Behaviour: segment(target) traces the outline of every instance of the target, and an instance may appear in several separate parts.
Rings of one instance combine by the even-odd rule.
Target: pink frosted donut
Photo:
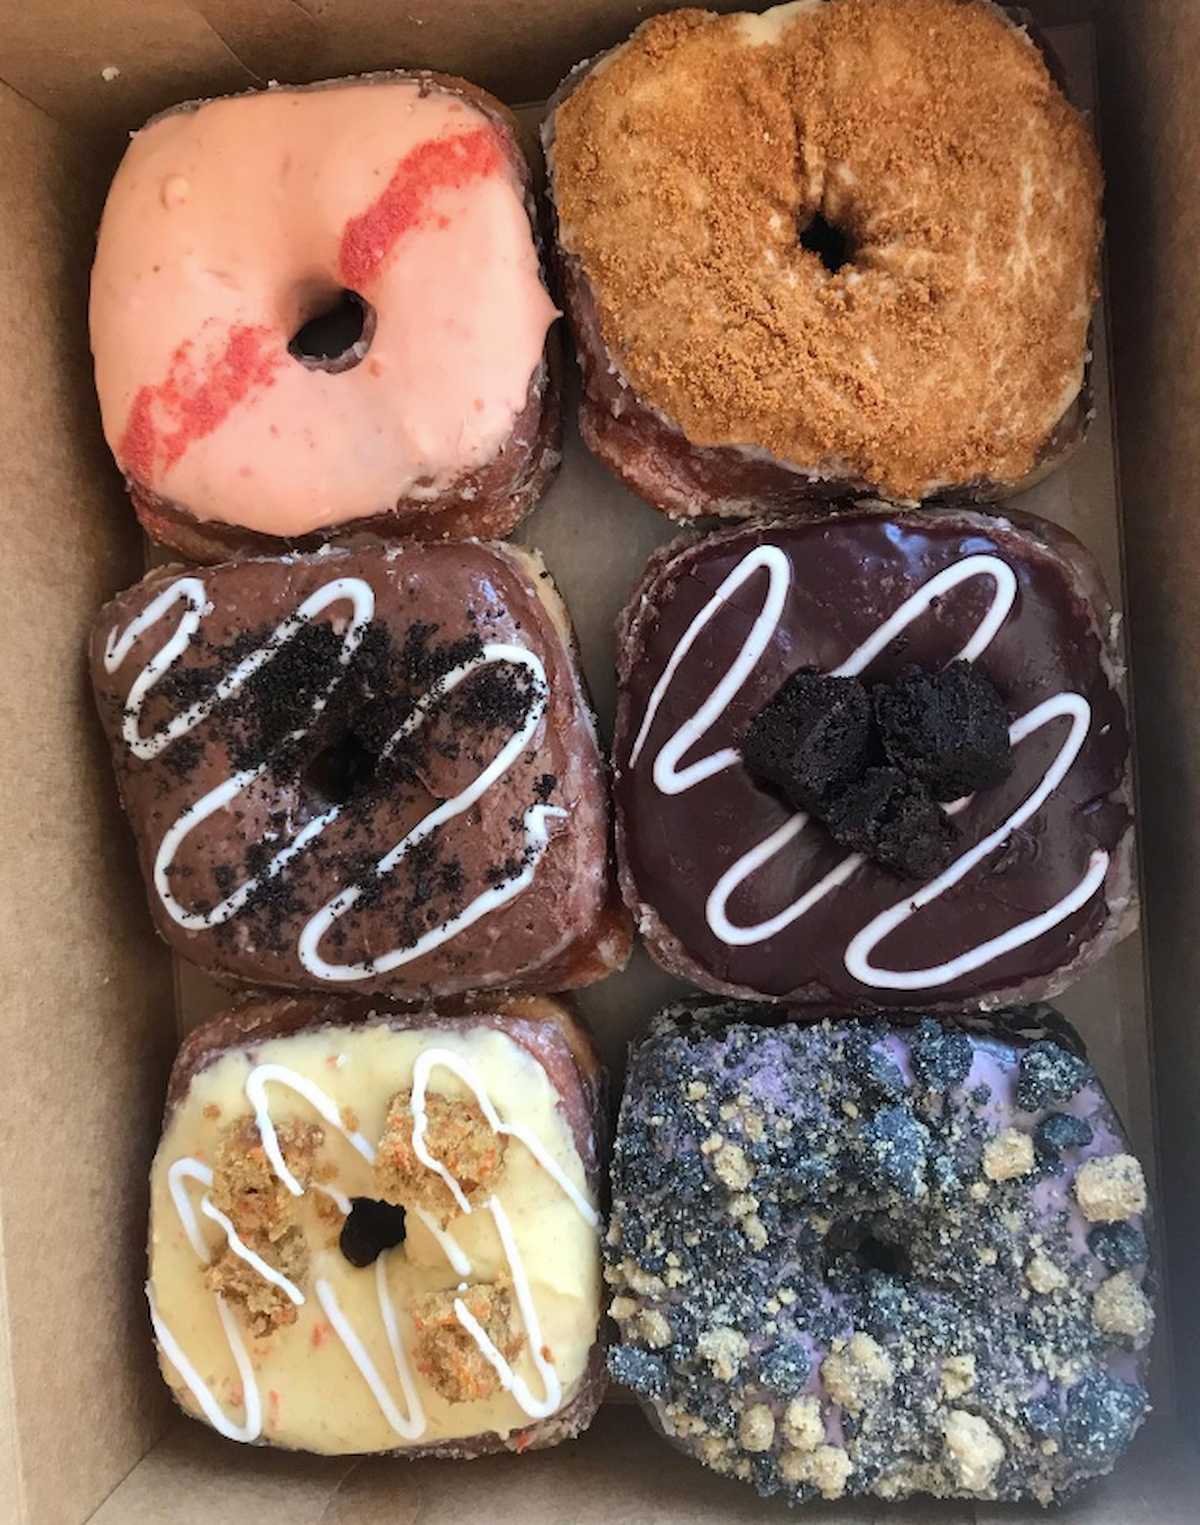
[[[447,76],[390,74],[302,89],[274,89],[180,108],[155,119],[133,138],[108,195],[92,277],[90,323],[104,431],[148,533],[197,560],[320,540],[351,527],[420,537],[505,534],[541,494],[558,460],[558,406],[547,358],[547,336],[557,314],[543,283],[533,223],[529,171],[507,111],[478,88]]]

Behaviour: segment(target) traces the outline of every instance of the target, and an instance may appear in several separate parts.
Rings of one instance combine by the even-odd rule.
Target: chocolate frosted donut
[[[188,1037],[173,1068],[163,1133],[151,1176],[149,1305],[163,1374],[183,1409],[233,1440],[334,1454],[391,1451],[408,1455],[466,1456],[552,1445],[587,1428],[605,1386],[598,1342],[601,1285],[597,1203],[603,1159],[603,1078],[589,1041],[560,1005],[533,997],[483,1006],[465,1017],[372,1011],[365,1001],[254,1000],[217,1018]]]
[[[506,535],[545,490],[559,460],[558,356],[548,333],[557,314],[541,279],[530,173],[511,114],[485,91],[452,76],[397,72],[189,104],[157,117],[134,137],[108,194],[92,277],[91,335],[105,433],[147,533],[193,560],[212,562],[246,551],[271,552],[361,531],[428,538]]]
[[[563,291],[586,383],[580,421],[587,444],[638,494],[674,516],[776,512],[869,490],[896,502],[948,496],[988,499],[1021,490],[1056,466],[1083,437],[1090,412],[1085,382],[1090,318],[1098,287],[1101,173],[1088,126],[1064,98],[1040,49],[995,6],[981,0],[804,0],[755,15],[684,10],[647,20],[626,42],[566,79],[545,126]]]
[[[833,517],[770,522],[671,547],[655,556],[622,619],[614,768],[622,889],[657,961],[711,992],[856,1008],[991,1005],[1055,993],[1136,923],[1128,740],[1112,614],[1094,565],[1075,539],[1043,522],[940,509],[904,514],[866,505]],[[814,816],[750,763],[746,737],[806,670],[853,679],[865,689],[865,750]],[[946,726],[917,727],[907,740],[895,729],[927,703],[971,704],[962,659],[985,681],[1012,741],[1008,764],[965,798],[948,799],[945,786],[992,760],[959,747],[922,760],[911,749]],[[817,762],[840,767],[829,740]],[[915,822],[924,834],[891,843]],[[902,864],[933,864],[903,875]]]
[[[634,1054],[615,1145],[612,1216],[605,1251],[621,1342],[609,1351],[610,1373],[642,1396],[658,1426],[706,1465],[793,1500],[866,1494],[890,1500],[920,1493],[980,1499],[1062,1499],[1115,1464],[1149,1408],[1143,1377],[1153,1323],[1143,1175],[1089,1063],[1060,1043],[968,1034],[925,1018],[911,1027],[839,1021],[809,1027],[748,1025],[773,1018],[773,1009],[736,1004],[664,1012]],[[1055,1013],[1037,1009],[996,1013],[1001,1027],[1066,1026]]]
[[[95,627],[91,656],[98,706],[109,736],[122,800],[134,829],[157,928],[180,954],[227,981],[330,991],[385,992],[404,1000],[496,987],[549,990],[590,983],[622,965],[629,951],[628,921],[614,906],[609,874],[606,781],[573,655],[567,614],[537,554],[500,545],[410,545],[238,562],[201,572],[161,568],[104,608]]]

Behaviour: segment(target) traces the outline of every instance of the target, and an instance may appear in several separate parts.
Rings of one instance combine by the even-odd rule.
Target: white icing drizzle
[[[408,1360],[388,1282],[385,1251],[376,1261],[375,1274],[380,1314],[407,1413],[401,1411],[327,1278],[318,1278],[313,1286],[319,1303],[391,1428],[405,1439],[418,1439],[425,1431],[426,1417]],[[534,1420],[550,1416],[562,1403],[561,1383],[552,1365],[542,1353],[543,1339],[529,1280],[509,1219],[498,1196],[487,1201],[507,1262],[532,1361],[544,1388],[544,1398],[535,1398],[524,1378],[514,1371],[458,1297],[454,1304],[456,1315],[520,1408]],[[532,1132],[501,1120],[472,1065],[448,1049],[423,1049],[414,1068],[412,1096],[414,1153],[445,1181],[466,1214],[472,1211],[457,1182],[423,1145],[427,1121],[425,1105],[429,1072],[438,1065],[449,1069],[469,1087],[493,1130],[521,1141],[591,1226],[598,1227],[598,1215]],[[312,1081],[285,1065],[263,1062],[250,1071],[244,1084],[271,1170],[293,1195],[302,1196],[305,1190],[287,1168],[269,1110],[266,1088],[271,1082],[289,1087],[344,1136],[369,1165],[374,1163],[377,1149],[360,1133],[346,1128],[335,1100]],[[146,1285],[152,1322],[161,1347],[192,1392],[209,1422],[229,1439],[251,1441],[262,1432],[261,1398],[252,1366],[232,1314],[219,1293],[214,1299],[243,1387],[247,1423],[239,1427],[230,1422],[157,1311],[151,1284]],[[175,1159],[167,1171],[168,1187],[181,1223],[196,1254],[206,1265],[211,1257],[184,1185],[189,1179],[211,1188],[213,1170],[194,1157]],[[243,1243],[230,1219],[204,1195],[200,1211],[220,1226],[231,1249],[299,1307],[306,1299],[297,1286]],[[455,1237],[428,1211],[416,1205],[409,1210],[425,1225],[458,1276],[467,1277],[474,1267]],[[312,1184],[348,1214],[351,1200],[335,1188]]]
[[[172,718],[167,725],[146,738],[140,734],[141,709],[149,692],[189,645],[203,618],[214,609],[201,579],[189,576],[177,580],[164,589],[118,637],[115,627],[109,636],[104,655],[105,671],[113,674],[125,660],[137,639],[182,599],[188,606],[170,640],[148,662],[131,686],[124,710],[123,736],[131,751],[141,760],[150,760],[205,719],[216,708],[238,693],[245,683],[318,614],[335,601],[350,600],[355,611],[343,634],[338,666],[346,668],[374,613],[374,594],[369,584],[358,578],[340,578],[327,583],[310,595],[278,626],[264,644],[237,664],[218,684],[212,693]],[[320,714],[341,677],[338,673],[314,702],[312,719]]]
[[[312,1182],[312,1188],[330,1199],[344,1216],[349,1216],[352,1210],[352,1203],[349,1197],[334,1187]]]
[[[230,1250],[248,1264],[264,1279],[284,1292],[295,1306],[302,1306],[305,1301],[304,1295],[293,1282],[243,1243],[230,1219],[213,1204],[207,1194],[201,1201],[201,1212],[219,1225],[225,1234]]]
[[[347,600],[353,604],[353,616],[341,633],[337,671],[312,702],[308,724],[289,733],[284,742],[290,745],[303,738],[322,712],[342,679],[373,615],[375,602],[371,586],[359,578],[338,578],[322,586],[301,603],[294,613],[281,623],[264,644],[236,665],[208,698],[193,705],[143,745],[154,747],[148,755],[129,742],[137,756],[154,755],[171,741],[193,729],[220,704],[231,697],[293,637],[331,604]],[[165,832],[156,851],[153,873],[155,887],[167,912],[179,926],[198,932],[224,923],[238,913],[263,880],[275,878],[287,864],[339,816],[343,807],[335,805],[308,824],[272,858],[262,871],[244,881],[220,902],[203,912],[188,910],[173,896],[168,872],[180,847],[189,834],[210,817],[226,807],[266,771],[270,760],[265,758],[257,767],[239,770],[187,807]],[[152,683],[141,690],[134,705],[132,696],[154,667],[157,657],[142,672],[132,688],[126,714],[126,741],[131,724],[136,738],[142,700]],[[168,663],[154,675],[152,682],[166,670]]]
[[[145,1287],[153,1330],[161,1347],[196,1399],[209,1423],[226,1438],[243,1443],[255,1441],[262,1431],[261,1399],[252,1365],[236,1323],[223,1298],[216,1296],[218,1314],[241,1381],[246,1418],[243,1425],[235,1425],[227,1416],[158,1312],[152,1285],[149,1281]]]
[[[486,1204],[493,1217],[509,1267],[531,1358],[542,1382],[545,1395],[540,1401],[533,1396],[524,1378],[514,1372],[507,1361],[460,1298],[455,1298],[454,1311],[459,1323],[472,1336],[481,1352],[495,1371],[503,1389],[509,1392],[525,1413],[534,1419],[543,1419],[554,1413],[562,1402],[561,1385],[555,1370],[542,1353],[543,1341],[529,1282],[507,1215],[498,1198],[493,1195]]]
[[[679,770],[679,758],[710,729],[745,682],[772,639],[784,609],[792,577],[788,556],[776,546],[764,545],[751,550],[727,576],[688,627],[651,694],[641,727],[630,754],[630,766],[635,766],[660,705],[679,666],[706,625],[741,586],[758,570],[765,569],[769,576],[766,600],[739,654],[694,716],[684,723],[659,750],[653,768],[653,779],[660,792],[670,795],[682,793],[706,779],[736,764],[741,756],[733,747],[724,749]]]
[[[356,904],[362,893],[362,885],[347,886],[308,920],[299,938],[298,953],[301,962],[312,975],[330,982],[355,981],[388,972],[427,954],[520,894],[530,884],[550,839],[547,820],[567,814],[562,808],[535,804],[524,813],[525,854],[521,872],[503,885],[486,889],[450,920],[428,930],[408,947],[398,947],[364,962],[337,965],[321,957],[318,946],[331,927]],[[383,757],[424,725],[432,709],[474,672],[492,663],[507,663],[527,669],[534,681],[534,693],[523,723],[492,760],[467,787],[429,812],[375,864],[379,878],[391,873],[410,850],[446,822],[468,811],[517,761],[540,725],[549,698],[545,670],[538,656],[524,648],[506,643],[485,644],[480,655],[460,664],[426,692],[383,750]]]
[[[317,1279],[315,1291],[324,1312],[365,1381],[387,1422],[396,1433],[408,1440],[418,1439],[425,1431],[426,1417],[407,1360],[387,1282],[386,1263],[388,1255],[385,1251],[377,1258],[375,1272],[380,1313],[408,1414],[401,1413],[362,1341],[341,1308],[331,1284],[326,1279]]]
[[[959,584],[980,576],[988,577],[993,583],[994,591],[991,605],[968,641],[953,660],[973,662],[986,650],[1005,622],[1015,600],[1018,580],[1010,566],[996,556],[977,554],[965,558],[942,570],[915,592],[833,672],[833,676],[857,676],[938,598]]]
[[[209,1250],[200,1231],[199,1224],[184,1185],[186,1179],[197,1180],[206,1187],[212,1187],[213,1173],[210,1167],[191,1157],[183,1157],[173,1162],[167,1172],[168,1185],[176,1211],[192,1248],[200,1259],[207,1262],[209,1255]]]
[[[899,971],[876,968],[869,959],[876,946],[918,910],[952,887],[1038,811],[1061,783],[1083,747],[1090,725],[1090,707],[1081,695],[1060,692],[1042,703],[1009,727],[1013,746],[1056,717],[1070,717],[1072,728],[1061,749],[1031,794],[997,829],[953,862],[941,875],[878,916],[852,939],[844,957],[847,970],[859,983],[878,988],[921,990],[958,978],[1037,938],[1087,903],[1104,881],[1109,855],[1095,851],[1079,884],[1050,908],[945,963],[922,970]],[[702,630],[749,577],[764,567],[770,576],[767,599],[738,655],[701,707],[659,749],[653,767],[653,781],[662,794],[679,794],[741,760],[737,751],[729,747],[680,769],[680,758],[706,734],[750,675],[776,632],[790,584],[790,563],[779,547],[761,546],[749,551],[690,623],[651,694],[630,758],[630,767],[636,764],[670,681]],[[1019,586],[1013,569],[997,556],[976,553],[944,568],[901,604],[845,661],[831,671],[833,676],[857,676],[940,597],[968,579],[985,576],[994,584],[991,604],[954,660],[975,661],[989,647],[1011,612]],[[706,921],[714,936],[729,946],[751,946],[777,935],[848,881],[865,860],[860,854],[849,854],[781,911],[753,925],[737,925],[729,918],[728,903],[739,887],[800,835],[810,817],[799,811],[732,863],[716,882],[706,900]],[[970,802],[964,799],[947,808],[955,814]]]
[[[360,1133],[347,1128],[333,1099],[311,1080],[288,1067],[275,1063],[265,1063],[255,1067],[247,1077],[244,1090],[255,1111],[255,1119],[266,1156],[276,1176],[293,1196],[303,1196],[303,1189],[284,1161],[273,1122],[269,1114],[266,1085],[271,1082],[287,1086],[310,1103],[323,1119],[343,1135],[368,1164],[374,1164],[376,1153],[374,1146]]]
[[[442,1226],[435,1216],[420,1206],[414,1206],[408,1209],[426,1228],[445,1255],[453,1270],[460,1276],[468,1276],[472,1270],[472,1262],[454,1236]]]
[[[798,836],[810,819],[806,813],[801,812],[794,815],[756,846],[735,861],[718,879],[706,902],[706,920],[714,935],[730,946],[747,946],[759,943],[777,934],[802,916],[826,896],[848,880],[864,860],[861,854],[848,855],[832,868],[818,882],[773,916],[755,924],[740,926],[730,920],[727,910],[729,900],[743,883]]]
[[[210,1424],[227,1438],[242,1442],[254,1441],[262,1431],[261,1399],[251,1362],[235,1320],[219,1293],[215,1300],[220,1321],[242,1385],[246,1420],[239,1426],[230,1421],[158,1311],[151,1282],[145,1286],[153,1329],[160,1345],[192,1393]],[[175,1209],[191,1246],[203,1263],[208,1264],[210,1252],[203,1238],[184,1183],[188,1178],[210,1187],[213,1179],[212,1169],[192,1157],[185,1157],[175,1160],[168,1170],[168,1185]],[[226,1229],[231,1246],[259,1269],[259,1258],[242,1245],[228,1220],[204,1197],[201,1209]]]
[[[457,1181],[445,1166],[430,1154],[424,1140],[428,1121],[425,1104],[429,1074],[436,1066],[448,1069],[468,1087],[493,1131],[514,1138],[524,1145],[539,1165],[557,1184],[589,1225],[597,1227],[599,1220],[597,1212],[546,1151],[540,1140],[520,1125],[505,1123],[496,1111],[475,1070],[467,1061],[446,1048],[428,1048],[421,1052],[414,1067],[411,1100],[413,1116],[413,1149],[419,1161],[443,1180],[463,1213],[469,1215],[472,1207]]]
[[[1035,939],[1088,901],[1105,879],[1110,855],[1098,849],[1091,854],[1088,869],[1075,887],[1054,906],[951,960],[922,970],[899,971],[875,967],[869,959],[876,946],[900,925],[963,878],[981,860],[1005,844],[1010,835],[1035,814],[1066,775],[1086,740],[1090,725],[1090,706],[1081,695],[1065,692],[1043,702],[1012,725],[1009,735],[1014,746],[1055,719],[1069,717],[1071,730],[1036,788],[1003,823],[917,892],[876,916],[850,943],[845,956],[846,968],[861,983],[888,989],[919,989],[953,980]]]
[[[206,697],[188,707],[148,738],[140,735],[141,711],[148,693],[186,649],[212,607],[201,578],[185,576],[162,590],[122,632],[110,631],[104,654],[105,669],[112,674],[122,665],[137,639],[182,601],[186,607],[170,639],[143,668],[130,687],[123,720],[123,739],[136,757],[148,761],[200,724],[214,709],[239,692],[246,682],[313,618],[334,602],[350,600],[354,614],[342,632],[337,672],[312,703],[309,722],[284,738],[288,745],[302,739],[325,708],[361,641],[376,605],[370,584],[352,577],[334,579],[307,597],[258,649],[239,662]],[[361,899],[362,885],[347,886],[316,912],[301,930],[297,952],[302,965],[315,977],[331,982],[352,982],[389,972],[429,953],[521,894],[531,883],[550,841],[549,822],[568,813],[560,807],[533,803],[523,815],[524,849],[521,871],[502,885],[487,888],[457,914],[423,934],[415,943],[354,964],[331,964],[318,951],[324,935]],[[497,755],[465,789],[430,812],[375,865],[377,877],[391,873],[410,850],[446,822],[470,809],[515,764],[541,723],[549,697],[545,669],[538,656],[521,646],[496,642],[443,676],[425,693],[382,750],[382,759],[426,723],[432,710],[464,680],[485,666],[501,662],[523,667],[533,678],[534,692],[525,720]],[[165,909],[175,923],[190,931],[206,931],[235,917],[264,880],[272,880],[341,816],[344,806],[336,803],[311,820],[256,873],[207,910],[190,910],[178,901],[171,888],[170,871],[181,845],[196,828],[227,807],[265,772],[269,758],[256,767],[238,770],[189,805],[165,831],[155,855],[152,881]]]

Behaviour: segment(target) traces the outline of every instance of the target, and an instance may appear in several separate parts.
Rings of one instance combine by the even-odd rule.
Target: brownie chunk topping
[[[947,1090],[964,1084],[970,1072],[972,1063],[972,1045],[967,1035],[947,1028],[930,1018],[920,1020],[910,1046],[910,1062],[916,1075],[926,1088],[933,1090]]]
[[[1095,1464],[1109,1461],[1119,1455],[1129,1443],[1146,1408],[1146,1396],[1143,1390],[1106,1374],[1095,1374],[1086,1377],[1067,1394],[1064,1436],[1069,1450],[1087,1463]]]
[[[929,879],[943,870],[952,859],[959,836],[950,816],[938,806],[1004,780],[1012,766],[1007,715],[993,685],[966,662],[955,662],[942,671],[928,672],[913,665],[893,681],[867,689],[859,679],[801,671],[792,675],[753,719],[743,739],[742,758],[749,772],[782,794],[790,804],[821,819],[836,841],[904,877]]]
[[[890,763],[923,784],[935,800],[948,802],[1002,782],[1012,771],[1012,758],[1007,712],[992,683],[970,663],[957,660],[938,672],[911,666],[891,683],[877,686],[872,693],[873,710],[883,748]]]
[[[743,743],[743,759],[748,770],[779,790],[796,808],[819,814],[831,793],[861,777],[871,758],[871,706],[867,691],[858,680],[803,671],[795,673],[753,719]]]
[[[837,842],[906,877],[930,878],[946,867],[953,855],[957,839],[956,828],[923,787],[892,767],[870,768],[860,781],[835,796],[828,808],[825,822]]]
[[[1034,1133],[1034,1145],[1039,1158],[1053,1165],[1057,1164],[1064,1150],[1084,1147],[1092,1141],[1094,1131],[1086,1121],[1071,1114],[1052,1112],[1039,1122]]]

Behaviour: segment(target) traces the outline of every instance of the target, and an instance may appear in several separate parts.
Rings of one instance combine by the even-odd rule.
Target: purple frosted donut
[[[1153,1328],[1144,1178],[1094,1069],[1067,1045],[1065,1022],[1044,1006],[991,1015],[988,1035],[922,1019],[911,1026],[863,1021],[765,1027],[771,1007],[731,1003],[664,1011],[634,1053],[616,1141],[606,1264],[621,1341],[609,1351],[610,1374],[636,1391],[666,1434],[707,1465],[792,1501],[854,1494],[897,1499],[914,1494],[1051,1503],[1113,1467],[1147,1413],[1146,1350]]]

